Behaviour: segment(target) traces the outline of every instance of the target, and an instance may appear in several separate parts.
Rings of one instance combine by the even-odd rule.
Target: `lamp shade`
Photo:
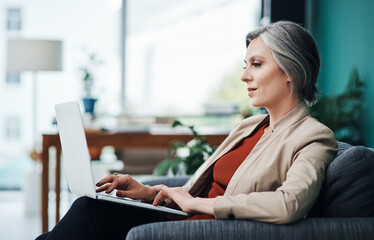
[[[7,44],[7,68],[8,72],[36,71],[58,71],[62,70],[62,41],[54,40],[46,40],[24,39],[8,39]]]

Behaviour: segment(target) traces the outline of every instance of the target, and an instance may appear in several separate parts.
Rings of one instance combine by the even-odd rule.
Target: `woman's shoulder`
[[[322,123],[316,119],[309,115],[305,118],[305,120],[302,125],[304,126],[302,127],[306,129],[305,130],[309,129],[310,131],[315,132],[330,134],[333,134],[333,131],[327,126]]]
[[[329,145],[333,146],[337,145],[335,135],[333,131],[328,127],[314,118],[308,115],[293,128],[293,138],[298,140],[298,145],[307,145],[314,142],[320,142]]]

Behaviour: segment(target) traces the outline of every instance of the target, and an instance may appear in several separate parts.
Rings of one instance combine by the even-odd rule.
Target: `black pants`
[[[160,221],[172,220],[172,218],[164,214],[153,211],[100,200],[96,200],[86,197],[81,197],[75,201],[69,210],[57,225],[53,228],[51,232],[46,233],[38,237],[37,240],[72,239],[125,239],[128,231],[133,227],[143,224]]]

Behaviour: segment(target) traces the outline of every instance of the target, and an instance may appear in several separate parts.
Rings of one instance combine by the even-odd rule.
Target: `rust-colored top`
[[[213,181],[211,189],[208,194],[208,198],[213,198],[223,195],[232,177],[237,169],[250,153],[259,140],[263,134],[265,127],[269,125],[265,123],[265,125],[251,135],[242,140],[236,147],[226,154],[219,159],[215,164],[213,170]],[[209,219],[215,219],[215,217],[210,215],[203,214],[199,214],[186,219],[186,220]]]

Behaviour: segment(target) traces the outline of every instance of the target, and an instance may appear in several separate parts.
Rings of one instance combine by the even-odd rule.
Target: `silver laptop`
[[[64,157],[64,164],[69,187],[72,192],[82,196],[86,196],[94,199],[98,199],[115,202],[142,208],[173,214],[185,216],[189,216],[189,214],[185,212],[161,206],[154,206],[151,204],[142,202],[128,198],[123,198],[104,193],[96,193],[96,188],[91,167],[91,162],[86,139],[79,103],[75,101],[55,105],[56,116],[62,149]]]

